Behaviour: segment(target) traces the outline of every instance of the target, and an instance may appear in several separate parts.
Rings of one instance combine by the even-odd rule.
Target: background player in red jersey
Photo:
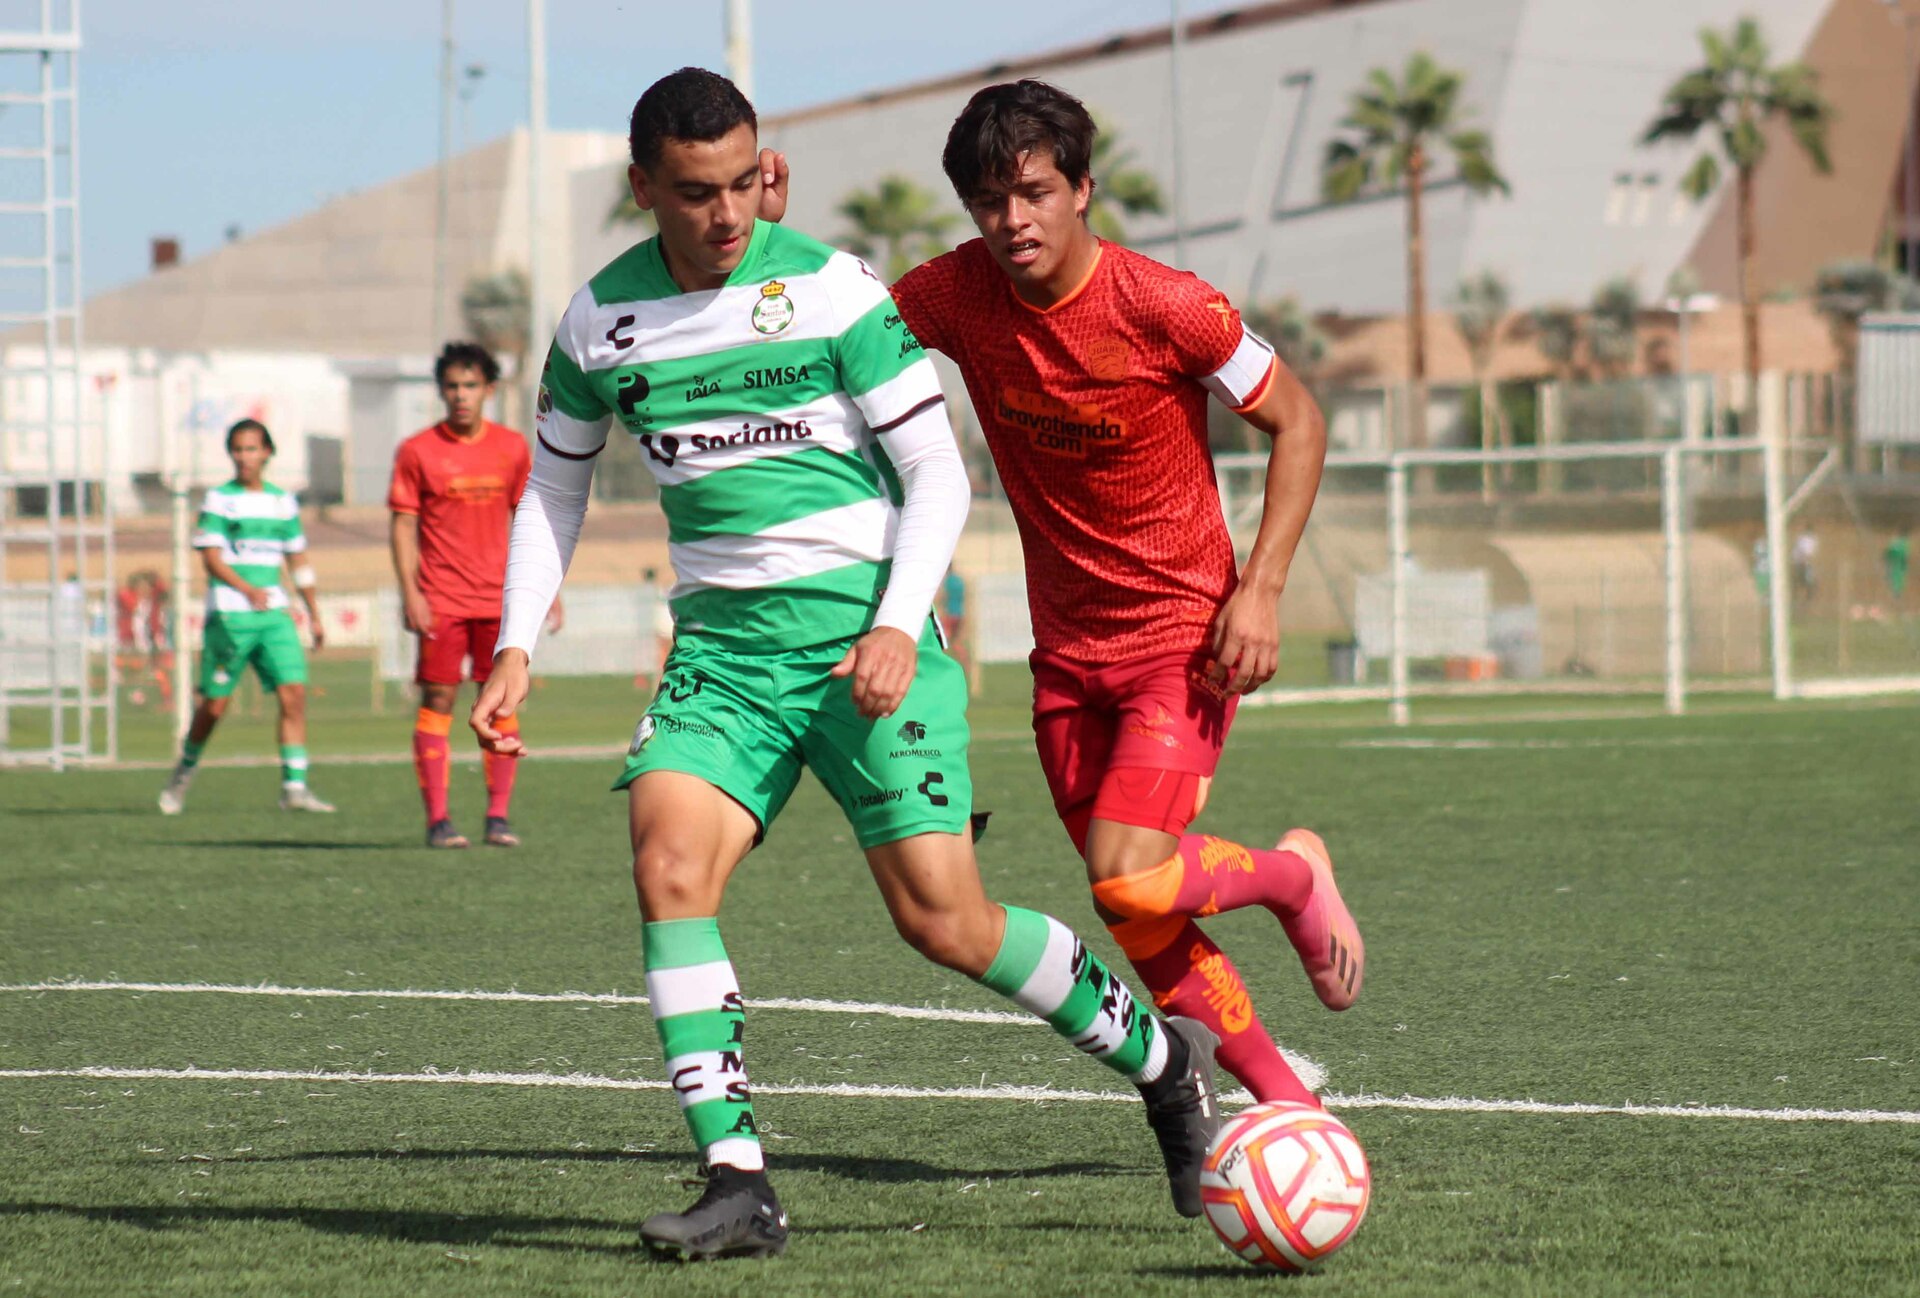
[[[466,848],[469,841],[453,826],[448,809],[451,715],[463,674],[482,684],[490,672],[501,613],[510,525],[530,472],[530,452],[522,434],[483,418],[500,374],[496,360],[483,346],[458,342],[447,345],[435,363],[435,378],[447,413],[441,422],[409,437],[397,450],[389,497],[392,555],[403,598],[406,626],[418,636],[416,679],[421,695],[412,744],[432,848]],[[495,846],[518,846],[508,818],[517,760],[481,747],[487,798],[484,841]],[[557,598],[548,618],[552,629],[560,627],[561,609]],[[517,717],[499,719],[515,734]]]
[[[1208,1023],[1224,1041],[1218,1058],[1260,1098],[1314,1102],[1260,1025],[1237,969],[1192,919],[1255,904],[1279,918],[1326,1006],[1344,1010],[1360,991],[1365,952],[1318,835],[1296,828],[1267,850],[1186,832],[1201,808],[1240,695],[1266,682],[1278,667],[1278,601],[1316,493],[1325,452],[1325,425],[1311,397],[1220,292],[1195,277],[1096,238],[1086,224],[1094,124],[1079,101],[1052,86],[1025,80],[979,91],[951,127],[942,165],[982,236],[908,273],[893,289],[906,328],[959,365],[1022,533],[1034,633],[1035,736],[1057,810],[1086,862],[1097,908],[1161,1006]],[[1262,523],[1246,563],[1239,568],[1220,507],[1206,438],[1209,392],[1273,440]]]

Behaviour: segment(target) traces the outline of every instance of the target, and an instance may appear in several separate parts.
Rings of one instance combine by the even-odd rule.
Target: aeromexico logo
[[[673,434],[640,434],[639,439],[651,459],[670,468],[683,455],[737,446],[801,442],[811,440],[815,433],[806,420],[802,419],[792,423],[780,422],[758,425],[743,421],[738,429],[725,433],[677,435]]]

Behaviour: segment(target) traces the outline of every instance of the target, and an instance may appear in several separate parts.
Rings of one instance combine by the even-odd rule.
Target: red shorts
[[[1078,840],[1097,799],[1100,817],[1180,834],[1197,811],[1197,804],[1178,808],[1136,795],[1101,797],[1110,772],[1124,769],[1159,771],[1196,777],[1201,792],[1214,773],[1239,700],[1206,678],[1212,655],[1204,650],[1153,655],[1103,667],[1089,666],[1037,650],[1029,657],[1034,677],[1034,726],[1039,757],[1058,813]]]
[[[480,683],[488,680],[500,625],[499,618],[461,618],[436,615],[433,635],[419,637],[415,683],[457,685],[468,678]],[[470,675],[465,661],[471,659]]]

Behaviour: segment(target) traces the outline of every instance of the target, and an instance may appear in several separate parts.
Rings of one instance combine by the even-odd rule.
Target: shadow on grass
[[[6,816],[63,817],[87,817],[106,816],[151,818],[159,814],[151,805],[98,807],[53,805],[54,806],[9,807],[4,810]]]
[[[835,1154],[775,1153],[773,1167],[777,1171],[815,1172],[864,1183],[902,1184],[994,1179],[1015,1180],[1082,1176],[1119,1177],[1163,1175],[1158,1170],[1082,1161],[1018,1168],[945,1167],[913,1160],[893,1158],[862,1158]],[[230,1164],[264,1164],[367,1161],[384,1162],[530,1161],[535,1162],[640,1163],[687,1168],[691,1180],[693,1157],[685,1151],[542,1150],[543,1149],[446,1149],[331,1150],[263,1157],[235,1157],[222,1160]]]
[[[0,1217],[64,1216],[96,1223],[119,1223],[154,1231],[175,1231],[222,1223],[288,1223],[340,1235],[353,1235],[411,1243],[532,1248],[558,1251],[645,1255],[637,1237],[637,1221],[510,1214],[463,1214],[421,1211],[323,1207],[184,1205],[88,1205],[34,1202],[0,1203]],[[621,1243],[594,1242],[572,1238],[538,1238],[582,1231],[613,1231],[631,1236]]]
[[[280,850],[293,851],[335,851],[389,849],[393,844],[376,841],[345,841],[327,842],[307,840],[247,839],[178,839],[145,839],[146,846],[189,848],[204,850],[237,850],[250,852]]]
[[[27,1201],[0,1203],[0,1218],[63,1217],[99,1224],[116,1223],[156,1232],[193,1230],[216,1224],[292,1224],[327,1233],[414,1244],[535,1249],[563,1253],[651,1257],[638,1240],[639,1219],[460,1213],[362,1208],[201,1205],[91,1205]],[[1009,1231],[1058,1233],[1119,1232],[1136,1239],[1142,1233],[1137,1224],[1090,1225],[1081,1219],[934,1226],[942,1234],[992,1235]],[[799,1225],[794,1230],[800,1242],[808,1236],[875,1236],[918,1233],[906,1223]],[[611,1232],[623,1237],[618,1243],[579,1237],[586,1232]],[[1193,1275],[1192,1269],[1165,1268],[1167,1275]],[[1233,1274],[1230,1268],[1219,1268],[1222,1275]]]

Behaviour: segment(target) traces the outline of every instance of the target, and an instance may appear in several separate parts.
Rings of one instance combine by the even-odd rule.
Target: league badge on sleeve
[[[789,327],[795,318],[795,308],[783,282],[775,280],[763,285],[760,290],[761,297],[752,310],[750,321],[754,329],[761,334],[770,336],[779,334]]]

